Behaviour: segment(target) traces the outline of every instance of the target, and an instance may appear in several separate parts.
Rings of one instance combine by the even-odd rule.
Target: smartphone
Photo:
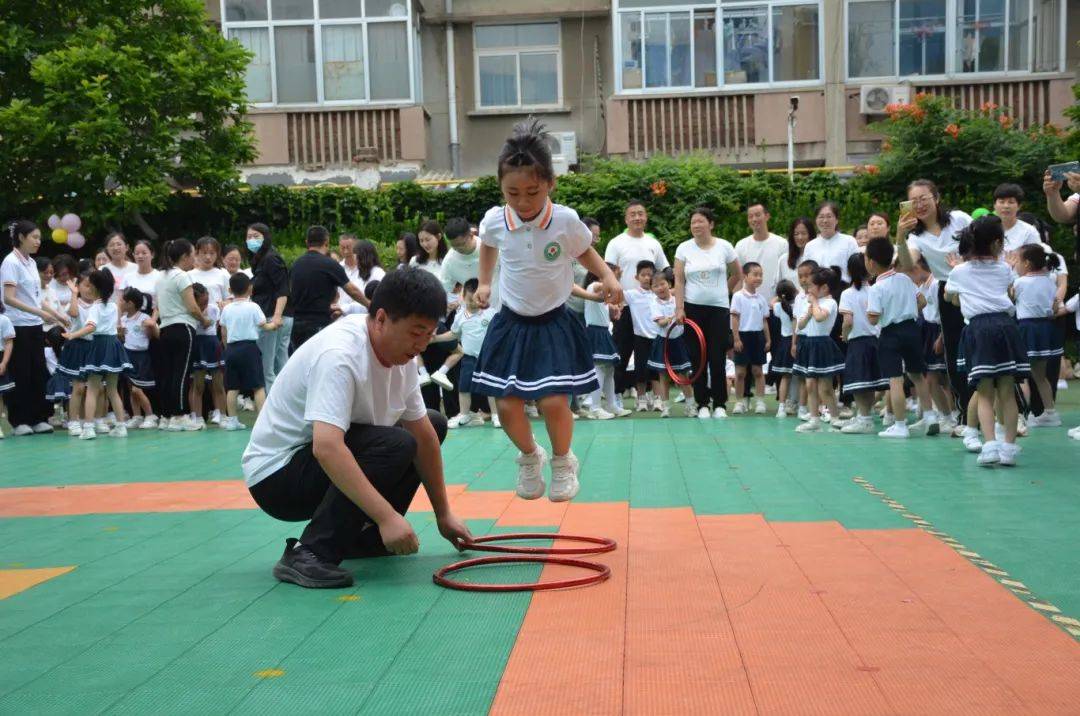
[[[1051,165],[1047,168],[1053,181],[1062,182],[1066,180],[1066,173],[1080,173],[1080,161],[1073,161],[1066,163]]]
[[[914,211],[913,206],[914,202],[910,200],[906,200],[899,203],[900,211],[900,217],[902,218],[906,215],[914,215]]]

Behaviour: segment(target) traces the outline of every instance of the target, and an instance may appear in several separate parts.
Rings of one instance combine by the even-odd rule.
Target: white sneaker
[[[83,425],[78,421],[72,420],[68,422],[68,426],[67,430],[70,437],[80,437],[83,431]]]
[[[149,415],[144,417],[138,427],[139,429],[150,430],[158,428],[158,418],[153,415]]]
[[[221,427],[227,431],[235,431],[244,430],[248,427],[239,421],[238,417],[235,416],[231,417],[226,417],[223,419]]]
[[[821,431],[821,422],[819,418],[811,418],[804,422],[803,422],[796,427],[795,431],[800,433],[815,432]]]
[[[963,444],[966,450],[973,453],[979,453],[982,449],[983,443],[977,429],[972,434],[966,435],[963,439]]]
[[[632,415],[632,411],[621,407],[617,407],[613,412],[614,416],[618,418],[626,417]]]
[[[497,429],[501,429],[501,420],[498,414],[494,413],[492,417],[491,423],[493,427]]]
[[[111,429],[113,427],[117,424],[116,414],[110,410],[106,415],[104,419]]]
[[[201,430],[204,426],[200,427],[198,423],[189,416],[184,416],[177,419],[178,430],[192,432]]]
[[[109,433],[108,432],[109,437],[118,438],[124,438],[128,437],[127,427],[125,423],[118,423],[115,427],[111,429]]]
[[[194,418],[190,418],[190,415],[188,419],[194,427],[190,430],[195,431],[205,430],[207,428],[205,419],[201,416],[198,416]]]
[[[449,379],[444,373],[438,371],[431,375],[431,381],[437,384],[445,390],[450,391],[454,389],[453,383]]]
[[[222,422],[223,418],[220,410],[216,409],[211,411],[210,416],[209,423],[211,424],[220,426]]]
[[[93,424],[84,425],[81,433],[79,437],[80,440],[91,440],[96,439],[97,432]]]
[[[99,434],[107,434],[111,428],[108,426],[107,422],[103,419],[98,419],[94,421],[94,427],[95,431]]]
[[[913,398],[907,398],[905,402],[905,407],[908,412],[916,412],[919,408],[918,402]]]
[[[1068,389],[1068,383],[1064,378],[1059,378],[1057,385],[1057,388],[1059,391]]]
[[[655,412],[662,412],[663,408],[665,407],[666,403],[661,397],[657,396],[653,398],[652,405],[652,410]]]
[[[425,386],[431,384],[432,379],[429,373],[425,370],[421,370],[419,374],[419,386]]]
[[[593,420],[608,420],[613,419],[617,416],[601,408],[597,408],[589,411],[588,412],[585,418]]]
[[[1045,410],[1041,415],[1030,418],[1027,422],[1029,427],[1059,427],[1063,424],[1060,415],[1055,408],[1050,410]]]
[[[726,410],[722,407],[717,407],[713,410],[712,417],[715,419],[724,419],[728,418]]]
[[[35,425],[34,425],[32,429],[34,434],[48,434],[54,432],[54,428],[47,422],[41,422]]]
[[[1017,456],[1022,449],[1017,444],[1001,443],[998,448],[999,456],[999,465],[1006,466],[1015,466]]]
[[[1020,437],[1026,437],[1028,434],[1028,426],[1025,418],[1022,414],[1018,415],[1017,424],[1017,435]]]
[[[777,389],[775,385],[770,384],[765,386],[765,395],[776,395]]]
[[[644,398],[638,398],[636,402],[636,412],[647,412],[649,409],[648,401]]]
[[[660,411],[660,418],[666,418],[670,417],[670,411],[668,406],[666,403],[662,403]]]
[[[532,419],[536,419],[540,417],[538,409],[535,405],[526,405],[525,412],[528,417]]]
[[[244,397],[243,400],[243,404],[241,409],[246,411],[251,412],[255,410],[255,404],[253,398],[248,398]]]
[[[851,419],[854,415],[854,414],[851,408],[845,405],[846,406],[841,406],[838,412],[838,416],[840,419],[847,420]]]
[[[459,414],[449,419],[447,424],[449,429],[456,429],[461,427],[469,422],[469,416],[466,414]]]
[[[137,429],[141,424],[142,418],[137,416],[133,416],[124,422],[124,426],[129,429]]]
[[[953,438],[962,438],[966,436],[966,431],[968,430],[968,426],[957,423],[953,428],[951,432]]]
[[[516,492],[519,497],[529,500],[533,500],[543,496],[546,487],[542,474],[544,466],[548,460],[548,456],[543,447],[537,444],[535,452],[530,455],[521,454],[515,459],[518,466],[518,479]]]
[[[941,419],[940,415],[934,411],[930,410],[924,412],[920,420],[926,424],[926,436],[937,436],[941,431],[940,421]]]
[[[754,413],[760,415],[766,414],[767,410],[764,400],[759,399],[755,401]]]
[[[732,415],[738,415],[745,414],[747,411],[747,404],[741,400],[736,402],[733,408]]]
[[[1080,440],[1080,426],[1070,429],[1067,433],[1068,437],[1076,440]]]
[[[939,418],[938,422],[940,433],[944,435],[951,435],[957,426],[956,421],[950,416],[946,415]]]
[[[34,434],[33,428],[29,425],[22,424],[14,427],[12,434],[15,436],[28,436]]]
[[[925,436],[929,435],[929,429],[931,425],[936,427],[937,425],[936,421],[932,423],[928,423],[925,418],[921,418],[907,426],[907,432],[914,435]],[[897,422],[897,426],[901,423]]]
[[[694,417],[698,414],[698,407],[694,401],[687,401],[683,406],[684,416],[689,418]]]
[[[787,418],[787,410],[785,404],[781,403],[778,407],[775,418]]]
[[[64,427],[65,422],[61,411],[60,413],[54,413],[54,415],[49,418],[47,422],[55,429],[59,429]]]
[[[580,487],[578,479],[579,469],[579,463],[572,451],[563,456],[556,456],[551,459],[552,475],[551,487],[548,493],[549,500],[553,502],[561,502],[568,501],[577,495]]]
[[[172,430],[171,425],[175,421],[175,417],[163,417],[159,419],[158,426],[158,430],[165,431]]]
[[[882,438],[901,439],[907,439],[910,435],[909,427],[904,422],[896,422],[895,424],[878,433],[878,436]]]
[[[873,421],[870,417],[863,416],[854,418],[845,425],[841,430],[842,433],[849,434],[871,434],[875,431],[875,427]]]
[[[883,427],[890,427],[897,423],[895,416],[891,413],[885,413],[882,418],[882,423]]]
[[[704,406],[699,408],[697,415],[698,419],[706,420],[711,417],[711,410],[707,407]]]
[[[977,464],[981,466],[991,466],[1000,462],[1001,454],[1000,456],[999,442],[995,440],[985,443],[977,459]]]
[[[674,400],[675,403],[681,403],[685,401],[687,397],[680,392],[678,392]]]
[[[810,414],[809,409],[805,406],[799,406],[796,414],[799,420],[804,421],[810,420]]]

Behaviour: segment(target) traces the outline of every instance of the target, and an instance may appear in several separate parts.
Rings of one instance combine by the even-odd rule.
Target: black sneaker
[[[273,576],[281,581],[295,584],[307,588],[343,588],[352,586],[354,582],[352,574],[338,566],[322,560],[314,552],[294,538],[288,538],[283,556],[273,568]]]

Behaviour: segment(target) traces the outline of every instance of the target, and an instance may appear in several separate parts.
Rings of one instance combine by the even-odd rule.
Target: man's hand
[[[396,555],[405,555],[417,553],[419,547],[418,538],[409,522],[402,516],[396,512],[379,524],[380,536],[387,550]]]
[[[490,304],[491,288],[490,284],[480,284],[474,294],[474,298],[479,306],[482,308],[488,308]]]
[[[741,353],[743,350],[743,344],[740,338],[737,335],[734,339],[734,348],[736,352]]]
[[[467,526],[459,518],[449,513],[441,517],[437,518],[437,524],[440,534],[447,540],[460,552],[463,548],[461,543],[471,541],[473,537]]]

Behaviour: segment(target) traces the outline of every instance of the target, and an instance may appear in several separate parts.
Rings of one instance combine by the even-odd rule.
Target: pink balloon
[[[86,241],[85,237],[81,234],[77,232],[68,234],[67,244],[71,248],[76,250],[80,249],[85,245]]]
[[[48,218],[47,223],[49,229],[54,230],[61,227],[61,220],[59,216],[54,214]]]
[[[64,215],[61,220],[60,226],[70,233],[78,232],[81,227],[81,219],[76,215],[72,213]]]

